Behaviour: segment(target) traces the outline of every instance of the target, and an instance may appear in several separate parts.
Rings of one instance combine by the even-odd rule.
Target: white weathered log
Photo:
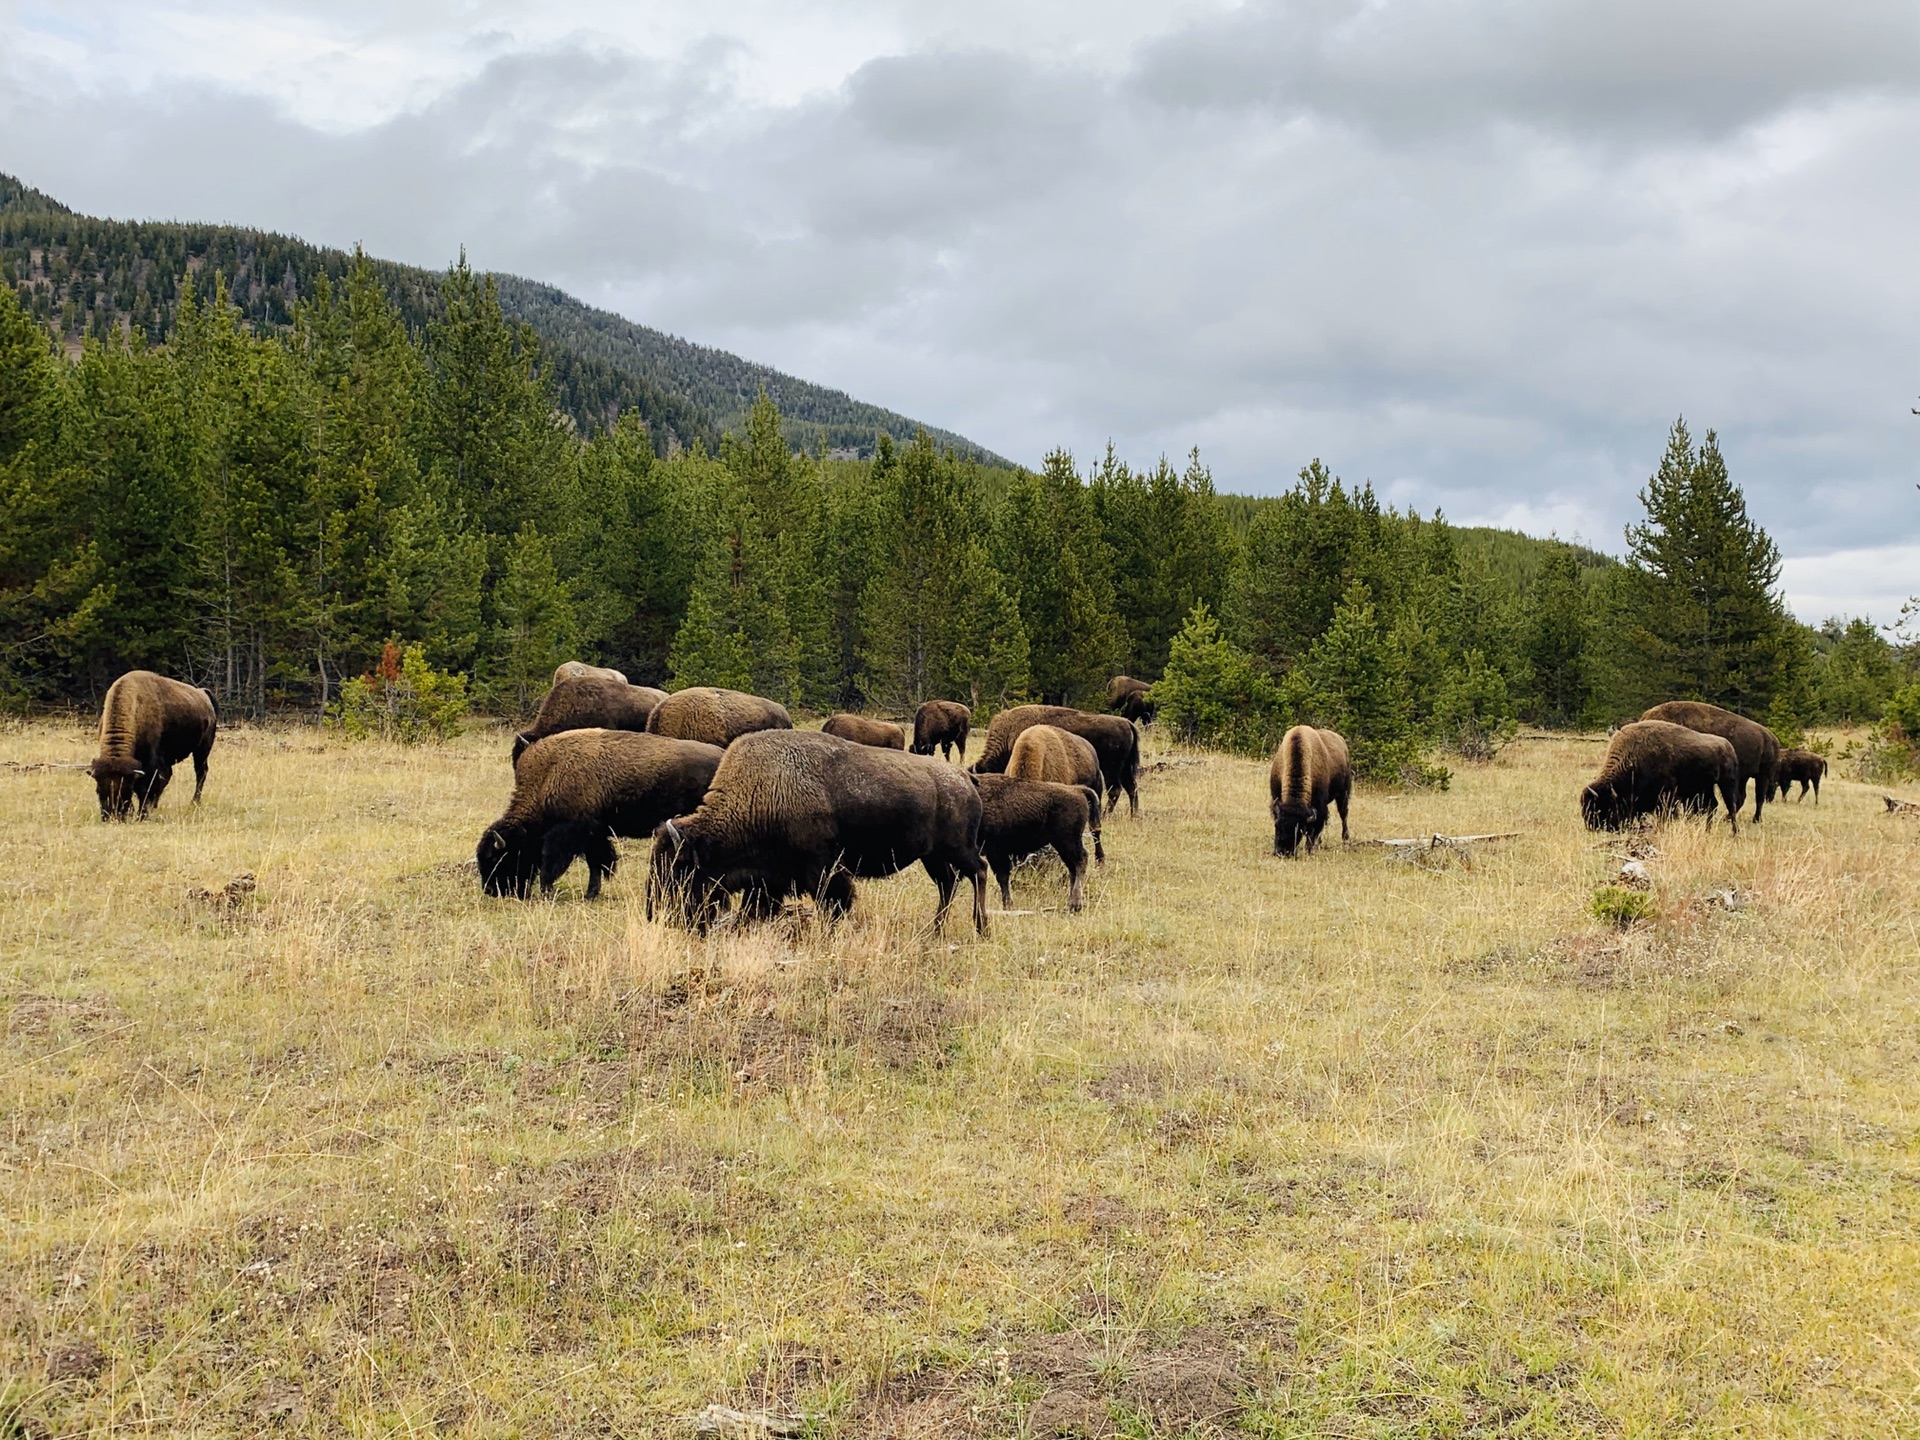
[[[757,1440],[761,1437],[789,1437],[802,1435],[807,1427],[806,1417],[767,1411],[742,1411],[717,1404],[711,1404],[696,1415],[681,1418],[691,1423],[696,1434],[732,1437],[736,1440]]]
[[[1428,837],[1397,838],[1346,842],[1353,847],[1379,847],[1399,850],[1457,848],[1463,848],[1476,844],[1518,838],[1522,832],[1500,832],[1494,833],[1451,836],[1436,833]]]
[[[1920,803],[1900,799],[1890,795],[1882,795],[1888,813],[1901,815],[1920,816]]]

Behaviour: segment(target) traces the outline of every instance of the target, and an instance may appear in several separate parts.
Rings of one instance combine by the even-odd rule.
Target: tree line
[[[1576,726],[1627,717],[1655,699],[1698,695],[1780,723],[1876,719],[1907,674],[1910,658],[1862,620],[1810,631],[1787,615],[1778,592],[1778,552],[1748,514],[1711,434],[1698,444],[1677,424],[1622,564],[1551,541],[1499,553],[1443,521],[1393,510],[1313,461],[1280,498],[1219,497],[1199,456],[1136,470],[1110,451],[1086,468],[1062,450],[1034,470],[986,465],[920,435],[878,438],[867,461],[798,452],[764,394],[735,431],[664,454],[639,410],[583,431],[560,405],[554,368],[531,329],[504,316],[495,282],[458,263],[443,275],[427,320],[410,320],[364,255],[336,281],[321,274],[276,332],[251,329],[219,278],[178,277],[165,344],[114,332],[65,359],[43,323],[0,286],[0,696],[12,708],[96,698],[118,672],[143,666],[208,685],[228,712],[322,711],[394,643],[468,678],[480,703],[512,713],[534,705],[559,659],[589,657],[647,683],[733,685],[812,711],[858,706],[898,713],[933,695],[992,709],[1024,698],[1097,706],[1113,673],[1160,680],[1178,723],[1200,738],[1258,748],[1287,718],[1313,716],[1351,730],[1383,769],[1423,745],[1485,746],[1516,719]]]

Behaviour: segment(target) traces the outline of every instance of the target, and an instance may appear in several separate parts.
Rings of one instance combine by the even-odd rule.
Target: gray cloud
[[[1199,443],[1226,488],[1276,490],[1313,454],[1404,504],[1583,536],[1613,549],[1675,413],[1716,427],[1756,512],[1795,554],[1920,541],[1920,506],[1912,502],[1914,253],[1920,216],[1911,140],[1920,111],[1908,6],[1652,5],[1326,2],[1246,7],[1170,22],[1117,61],[977,36],[901,45],[778,100],[758,86],[770,60],[733,35],[691,40],[664,58],[601,41],[511,46],[417,106],[344,131],[301,124],[267,92],[195,82],[96,96],[13,67],[13,103],[0,99],[0,164],[91,212],[240,220],[435,265],[466,244],[477,263],[547,278],[644,321],[763,359],[1032,458],[1057,443],[1091,456],[1110,438],[1141,461]]]

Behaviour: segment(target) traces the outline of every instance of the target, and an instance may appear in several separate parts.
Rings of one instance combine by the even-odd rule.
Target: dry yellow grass
[[[1143,779],[1141,820],[1113,819],[1089,914],[1069,918],[1057,865],[1026,869],[990,940],[925,933],[934,891],[920,872],[862,888],[856,919],[829,936],[805,919],[703,942],[641,918],[642,846],[591,907],[576,869],[553,904],[485,900],[464,863],[510,783],[501,735],[410,751],[266,729],[222,735],[201,811],[176,786],[152,823],[101,827],[83,774],[21,766],[88,758],[82,730],[39,723],[0,740],[0,1434],[686,1434],[674,1421],[712,1402],[805,1413],[815,1434],[1888,1435],[1920,1431],[1920,1156],[1913,1105],[1920,1048],[1920,824],[1881,816],[1875,794],[1836,778],[1819,806],[1783,804],[1736,840],[1691,824],[1654,833],[1657,922],[1623,935],[1590,918],[1587,897],[1615,864],[1578,825],[1572,798],[1599,746],[1523,742],[1441,794],[1359,793],[1357,837],[1522,829],[1512,845],[1430,869],[1338,846],[1292,865],[1269,858],[1262,764],[1187,755]],[[1698,901],[1732,887],[1738,909]]]

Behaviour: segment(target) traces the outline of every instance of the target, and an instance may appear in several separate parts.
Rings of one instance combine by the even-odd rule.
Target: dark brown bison
[[[1783,797],[1790,786],[1796,782],[1801,786],[1796,800],[1803,800],[1810,787],[1818,805],[1821,782],[1827,770],[1827,760],[1813,752],[1799,748],[1782,750],[1776,769],[1773,796]]]
[[[1152,686],[1147,683],[1125,675],[1113,677],[1108,684],[1107,693],[1108,710],[1145,725],[1152,722],[1156,708],[1151,696]]]
[[[651,733],[725,747],[743,735],[768,730],[792,729],[792,721],[785,707],[769,699],[739,691],[703,686],[691,687],[671,694],[655,708],[647,727]]]
[[[1027,727],[1016,737],[1005,773],[1022,779],[1086,786],[1103,795],[1104,782],[1098,754],[1089,740],[1055,726],[1042,724]]]
[[[1348,810],[1353,779],[1345,739],[1332,730],[1297,725],[1286,731],[1270,763],[1270,807],[1274,825],[1274,855],[1293,858],[1303,837],[1309,854],[1317,847],[1331,807],[1337,808],[1342,823],[1341,840],[1348,839]]]
[[[852,908],[855,878],[888,877],[918,860],[939,888],[935,927],[942,923],[960,878],[972,881],[976,929],[986,933],[985,864],[979,849],[981,799],[971,777],[933,759],[864,746],[813,731],[772,731],[745,735],[729,747],[698,810],[662,824],[656,832],[646,901],[650,917],[656,902],[674,904],[685,921],[704,930],[732,895],[741,896],[741,914],[759,918],[775,912],[790,895],[810,895],[831,922]]]
[[[1766,726],[1718,706],[1697,701],[1676,701],[1654,706],[1643,713],[1640,720],[1678,724],[1701,733],[1720,736],[1732,743],[1738,764],[1737,795],[1744,802],[1748,781],[1755,782],[1753,820],[1759,822],[1764,804],[1771,797],[1781,748],[1776,737]]]
[[[217,707],[210,692],[142,669],[121,675],[107,691],[100,722],[98,753],[88,769],[96,784],[102,820],[124,819],[136,799],[142,820],[159,802],[177,762],[192,755],[196,780],[193,804],[199,804],[206,777],[208,757],[217,733]]]
[[[1589,830],[1619,830],[1641,815],[1704,812],[1711,825],[1716,795],[1726,804],[1730,827],[1736,831],[1740,806],[1739,763],[1733,745],[1725,738],[1662,720],[1642,721],[1619,727],[1610,740],[1599,774],[1580,794],[1582,816]]]
[[[1087,846],[1081,835],[1093,830],[1093,857],[1104,865],[1108,855],[1100,847],[1100,797],[1085,785],[1057,785],[1045,780],[1022,780],[1010,775],[977,775],[973,778],[980,788],[980,850],[1000,887],[1000,904],[1011,910],[1014,894],[1008,883],[1015,863],[1051,846],[1067,869],[1067,909],[1077,910],[1087,903]]]
[[[831,716],[822,726],[823,733],[834,735],[852,742],[872,747],[905,750],[905,739],[901,727],[896,724],[856,714],[843,712]]]
[[[512,757],[516,765],[526,749],[536,741],[550,735],[578,729],[599,728],[637,732],[646,731],[651,713],[667,695],[655,688],[629,685],[624,679],[610,679],[599,676],[584,676],[558,680],[542,701],[532,726],[514,737]]]
[[[958,702],[943,700],[927,700],[920,705],[915,714],[912,753],[931,756],[937,745],[944,759],[950,759],[956,747],[963,760],[971,724],[971,709]]]
[[[536,875],[547,893],[577,858],[585,856],[589,870],[587,898],[597,898],[603,881],[618,865],[612,839],[646,837],[665,819],[695,807],[705,793],[724,752],[718,747],[621,730],[595,728],[564,731],[530,746],[516,766],[514,791],[504,814],[482,834],[475,854],[482,886],[489,895],[526,898]]]
[[[999,712],[991,721],[982,754],[973,767],[977,773],[1004,773],[1010,761],[1012,749],[1022,731],[1035,724],[1049,724],[1090,741],[1099,757],[1109,813],[1116,807],[1123,790],[1129,799],[1130,814],[1138,815],[1137,778],[1139,763],[1139,736],[1132,723],[1118,716],[1092,714],[1068,707],[1041,705],[1023,705]]]
[[[628,683],[626,674],[616,669],[596,666],[577,661],[566,661],[557,666],[552,678],[552,683],[557,685],[566,680],[588,678],[616,681],[622,684]]]

